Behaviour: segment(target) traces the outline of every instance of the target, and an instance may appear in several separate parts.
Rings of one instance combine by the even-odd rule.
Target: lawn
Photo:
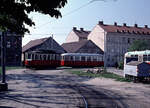
[[[69,72],[73,73],[71,74],[77,74],[75,75],[81,76],[94,77],[98,77],[109,78],[117,80],[115,81],[126,82],[131,82],[131,81],[123,77],[112,73],[104,72],[95,74],[93,73],[85,72],[82,70],[71,70],[70,68]]]

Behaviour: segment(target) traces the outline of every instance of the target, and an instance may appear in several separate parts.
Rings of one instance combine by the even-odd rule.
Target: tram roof
[[[130,55],[149,55],[150,54],[150,50],[147,50],[143,51],[134,51],[125,53],[125,56]]]
[[[41,50],[37,51],[31,51],[26,53],[36,53],[43,54],[41,53],[46,54],[59,54],[61,53],[55,50]]]
[[[65,53],[60,55],[64,56],[68,56],[66,55],[75,56],[102,56],[102,54],[98,54],[86,53]]]

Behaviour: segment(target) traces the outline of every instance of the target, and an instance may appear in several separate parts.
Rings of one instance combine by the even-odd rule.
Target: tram
[[[24,63],[26,67],[33,68],[38,68],[53,67],[59,67],[61,62],[60,63],[61,59],[61,55],[58,53],[57,53],[50,51],[33,51],[31,52],[26,52],[25,55],[25,59]]]
[[[61,66],[76,67],[97,67],[104,66],[103,55],[101,54],[92,54],[86,53],[88,54],[84,53],[63,53],[65,54],[61,54]]]

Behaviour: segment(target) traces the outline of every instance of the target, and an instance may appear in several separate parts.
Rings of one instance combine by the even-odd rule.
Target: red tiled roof
[[[43,38],[41,39],[31,40],[31,41],[24,46],[23,45],[22,52],[24,52],[29,49],[33,47],[41,44],[47,40],[49,38]]]
[[[133,26],[127,26],[126,24],[122,26],[118,25],[113,25],[99,24],[99,26],[103,28],[106,32],[113,32],[124,33],[137,34],[141,34],[150,35],[150,28],[146,27],[138,27],[137,25]]]
[[[73,30],[76,34],[78,36],[82,38],[87,38],[90,32],[91,31],[87,31],[83,30],[84,31],[80,30]]]

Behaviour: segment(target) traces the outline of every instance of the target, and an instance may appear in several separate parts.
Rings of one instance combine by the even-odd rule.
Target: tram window
[[[40,60],[42,60],[42,55],[38,55],[40,56]]]
[[[25,59],[28,59],[28,54],[26,53],[25,55]]]
[[[97,56],[94,56],[93,59],[93,61],[97,61]]]
[[[65,56],[65,60],[68,61],[69,61],[69,56]]]
[[[36,53],[35,55],[35,60],[39,59],[38,58],[38,55]]]
[[[135,58],[138,58],[138,55],[135,55]]]
[[[75,61],[80,61],[80,57],[79,56],[75,56]]]
[[[43,55],[43,60],[46,60],[46,55]]]
[[[31,54],[31,59],[34,60],[34,55],[36,54]]]
[[[31,59],[31,54],[28,54],[28,59]]]
[[[54,54],[51,55],[51,60],[54,60],[55,58]]]
[[[91,61],[91,57],[89,56],[87,56],[87,61]]]
[[[102,61],[102,57],[100,56],[98,56],[98,61]]]
[[[150,55],[148,55],[148,61],[150,61]]]
[[[85,56],[81,56],[81,61],[85,61]]]
[[[59,54],[57,56],[57,60],[60,60],[61,58]]]
[[[47,60],[50,60],[50,55],[47,55]]]
[[[74,60],[73,56],[70,56],[70,60],[73,61],[74,61]]]
[[[59,56],[55,55],[55,60],[57,60],[57,57]]]
[[[147,55],[143,55],[143,61],[147,61]]]

